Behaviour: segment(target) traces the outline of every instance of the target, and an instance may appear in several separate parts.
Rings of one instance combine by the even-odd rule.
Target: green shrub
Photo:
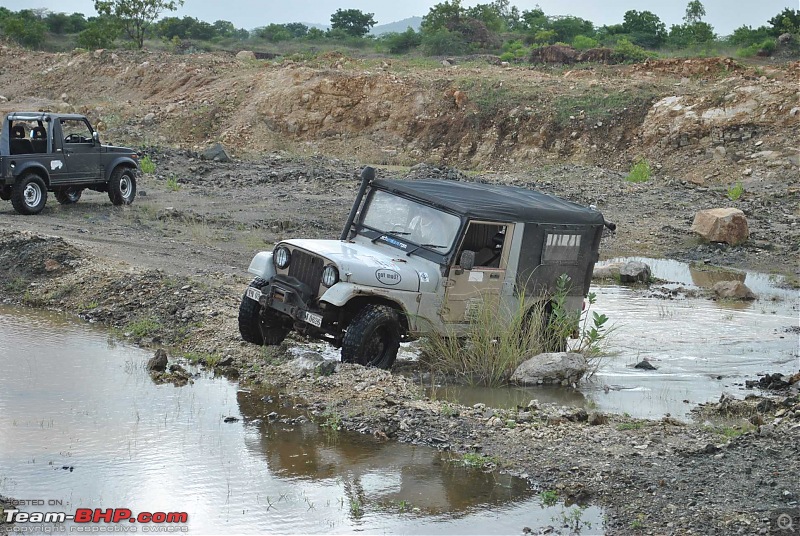
[[[592,38],[581,35],[577,35],[573,40],[572,45],[574,49],[581,50],[586,50],[598,47],[598,41]]]
[[[443,28],[432,32],[423,32],[421,43],[421,47],[426,54],[435,56],[440,55],[462,55],[470,52],[470,46],[461,34],[456,32],[451,32]]]
[[[737,182],[737,183],[729,188],[727,192],[727,197],[732,201],[736,201],[741,197],[744,192],[744,188],[741,182]]]
[[[150,174],[154,173],[157,167],[148,154],[142,158],[140,163],[141,171],[146,174]]]
[[[385,46],[388,51],[393,54],[401,54],[406,53],[413,49],[417,48],[422,42],[422,38],[420,34],[416,32],[410,27],[404,32],[400,33],[394,32],[382,35],[378,43]]]
[[[614,48],[614,57],[618,62],[632,63],[641,62],[651,57],[657,57],[656,53],[647,50],[632,43],[627,39],[624,38],[619,40]]]
[[[178,183],[177,178],[173,175],[167,179],[167,184],[166,182],[167,189],[173,192],[177,192],[180,188],[180,184]]]
[[[755,43],[747,47],[739,49],[736,53],[738,57],[747,58],[756,56],[760,54],[763,55],[770,55],[775,51],[777,44],[774,39],[767,39],[759,43]]]
[[[649,180],[651,173],[651,168],[647,160],[642,158],[634,163],[629,173],[626,177],[626,181],[634,183],[641,183],[646,182]]]

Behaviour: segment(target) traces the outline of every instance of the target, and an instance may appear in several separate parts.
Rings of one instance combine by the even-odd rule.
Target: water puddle
[[[650,265],[654,276],[669,283],[652,285],[651,290],[610,284],[594,284],[591,290],[598,296],[593,310],[607,315],[616,328],[604,349],[607,354],[593,379],[581,385],[579,390],[559,388],[510,388],[492,389],[458,386],[441,386],[429,389],[430,396],[471,405],[480,402],[499,407],[525,406],[531,399],[567,405],[581,405],[603,411],[648,418],[659,418],[667,414],[684,418],[694,405],[718,399],[724,391],[743,397],[744,381],[766,373],[792,374],[800,370],[800,355],[797,328],[800,308],[798,291],[779,287],[782,278],[759,273],[696,269],[685,263],[661,259],[635,258],[606,261],[640,260]],[[759,296],[752,302],[713,301],[703,297],[685,297],[682,292],[673,297],[669,290],[707,288],[720,280],[740,279]],[[644,359],[650,360],[657,370],[640,370],[632,366]],[[668,292],[657,292],[663,286]]]
[[[0,358],[5,365],[0,380],[0,494],[24,501],[43,501],[44,507],[25,505],[19,509],[73,512],[78,508],[126,508],[136,512],[188,512],[188,523],[182,527],[196,533],[364,533],[459,534],[520,533],[523,527],[559,527],[559,521],[575,518],[574,507],[544,505],[526,480],[468,469],[446,461],[445,456],[430,448],[406,445],[353,433],[333,433],[299,417],[290,401],[269,393],[244,391],[225,379],[199,375],[190,386],[154,385],[143,367],[150,354],[136,348],[110,343],[104,331],[51,314],[0,306]],[[587,535],[602,532],[602,511],[594,506],[577,511]]]

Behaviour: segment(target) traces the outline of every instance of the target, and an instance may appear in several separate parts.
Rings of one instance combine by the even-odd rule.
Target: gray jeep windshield
[[[361,221],[363,225],[387,234],[401,237],[405,240],[443,254],[451,249],[460,225],[459,217],[387,192],[376,190],[372,194]]]

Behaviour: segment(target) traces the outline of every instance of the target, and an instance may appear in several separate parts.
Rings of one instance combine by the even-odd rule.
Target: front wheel
[[[256,301],[250,298],[245,294],[242,298],[238,318],[239,330],[243,340],[256,345],[279,345],[288,334],[288,330],[280,322],[273,312],[269,310],[263,311],[261,305]],[[255,288],[262,288],[267,282],[257,277],[249,286]]]
[[[58,202],[63,205],[67,205],[77,203],[81,197],[83,189],[78,187],[67,187],[55,189],[54,194]]]
[[[13,188],[11,194],[12,205],[17,212],[24,215],[32,215],[40,213],[43,209],[46,203],[47,197],[47,190],[43,179],[34,173],[28,173],[20,178]]]
[[[133,171],[129,168],[116,168],[112,174],[108,184],[108,195],[111,202],[115,205],[128,205],[132,203],[136,194],[136,182]]]
[[[375,305],[368,305],[357,314],[348,327],[343,340],[341,354],[343,362],[357,363],[365,366],[390,369],[395,361],[398,352],[400,341],[400,324],[396,311],[387,306]]]

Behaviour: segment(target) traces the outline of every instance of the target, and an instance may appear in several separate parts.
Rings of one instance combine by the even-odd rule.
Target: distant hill
[[[373,27],[370,34],[377,36],[386,33],[395,32],[400,33],[406,31],[408,27],[412,27],[415,31],[419,31],[420,26],[422,21],[422,17],[417,17],[415,16],[398,21]]]

